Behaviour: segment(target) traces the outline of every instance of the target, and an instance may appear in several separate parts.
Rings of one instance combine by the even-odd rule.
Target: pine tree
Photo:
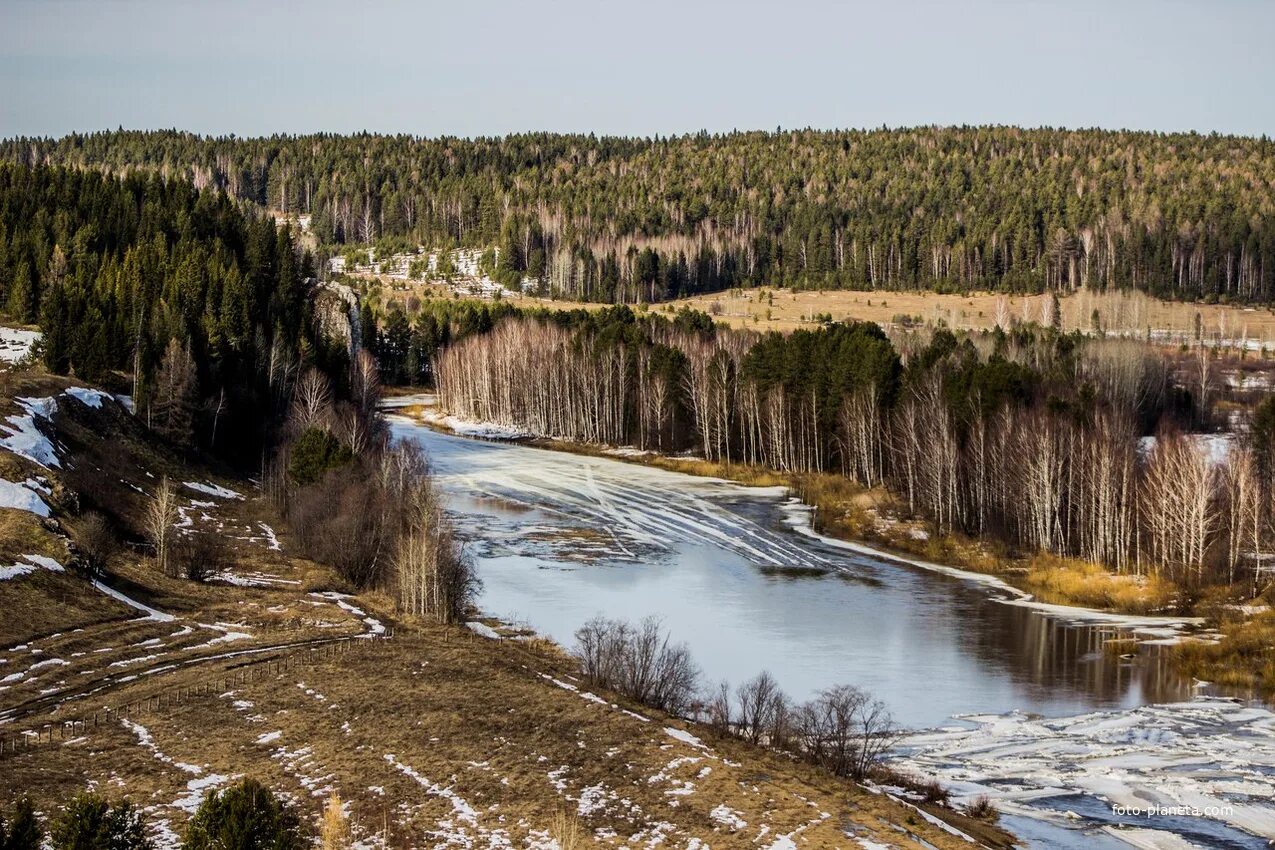
[[[152,844],[146,836],[141,813],[131,802],[124,801],[114,805],[99,795],[81,794],[72,801],[55,824],[51,833],[53,850],[151,850]]]
[[[0,816],[0,846],[5,850],[39,850],[42,844],[43,835],[35,815],[33,804],[29,798],[23,797],[17,801],[10,821],[6,824],[4,818]]]
[[[150,399],[148,419],[153,429],[176,445],[190,448],[193,444],[193,422],[195,407],[198,397],[198,379],[193,359],[188,348],[172,338],[169,342],[155,380],[155,385]]]
[[[7,304],[7,311],[17,322],[30,323],[35,321],[37,317],[37,290],[34,270],[30,262],[23,261],[18,264],[9,292]]]

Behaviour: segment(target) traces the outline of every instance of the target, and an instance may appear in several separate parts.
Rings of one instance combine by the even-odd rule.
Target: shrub
[[[919,789],[925,802],[935,804],[946,806],[950,801],[950,791],[942,786],[938,780],[931,779],[922,783]]]
[[[85,514],[80,524],[76,540],[84,570],[92,576],[100,575],[105,569],[110,558],[118,550],[118,541],[113,528],[104,515],[96,511],[90,511]]]
[[[325,807],[320,826],[320,850],[347,850],[351,843],[351,835],[348,820],[345,814],[344,806],[337,792],[332,791]]]
[[[235,785],[207,797],[187,826],[183,850],[305,850],[310,844],[302,833],[301,823],[296,813],[257,780],[245,779]]]
[[[86,792],[74,798],[53,827],[51,837],[54,850],[149,850],[152,845],[146,835],[141,814],[132,803],[127,801],[111,804],[106,798]]]
[[[326,472],[344,465],[352,459],[352,451],[327,431],[316,428],[307,428],[291,446],[288,472],[293,481],[299,484],[310,484],[319,480]]]
[[[173,545],[172,557],[175,572],[193,581],[203,582],[226,569],[229,564],[230,555],[224,537],[216,532],[194,532],[178,538]]]
[[[33,806],[29,798],[18,799],[11,820],[6,824],[4,818],[0,815],[0,848],[7,850],[39,850],[42,842],[42,832],[36,819]]]
[[[554,821],[549,834],[560,850],[578,850],[586,846],[586,840],[577,817],[560,809],[555,815]]]
[[[694,701],[699,673],[685,644],[670,644],[657,618],[647,617],[637,628],[626,622],[598,617],[589,621],[576,632],[577,652],[585,676],[593,683],[625,695],[645,705],[674,714],[684,713]]]
[[[985,795],[981,795],[969,803],[965,808],[965,813],[969,816],[980,820],[991,821],[995,821],[999,816],[999,812],[989,797]]]
[[[399,504],[396,495],[385,489],[369,465],[360,460],[338,469],[330,470],[314,483],[299,488],[292,494],[286,516],[303,555],[333,568],[347,581],[360,589],[384,585],[389,558],[384,554],[393,550]]]

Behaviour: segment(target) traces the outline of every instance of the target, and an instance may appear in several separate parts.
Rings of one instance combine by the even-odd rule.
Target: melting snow
[[[59,467],[60,463],[53,444],[36,425],[36,418],[49,420],[57,409],[56,400],[52,398],[18,398],[17,402],[26,411],[26,415],[9,415],[6,420],[7,424],[0,423],[0,431],[8,435],[0,439],[0,446],[43,467]]]
[[[195,491],[223,499],[234,500],[242,500],[244,497],[237,492],[221,486],[210,483],[192,482],[183,482],[183,486]]]
[[[54,559],[39,555],[23,555],[22,558],[29,563],[18,563],[8,566],[0,566],[0,581],[8,580],[32,573],[40,568],[55,572],[65,571],[61,564]]]
[[[97,579],[92,579],[92,583],[98,590],[124,604],[143,612],[147,616],[144,618],[161,622],[170,622],[175,619],[173,615],[162,612],[145,605],[106,585]]]
[[[40,496],[30,488],[30,483],[24,485],[0,479],[0,507],[11,508],[28,512],[43,517],[50,517],[50,509]]]
[[[100,408],[103,400],[111,396],[99,390],[89,388],[75,387],[65,389],[64,394],[76,399],[91,408]]]
[[[672,727],[665,727],[664,730],[670,737],[698,748],[705,748],[703,742],[697,737],[688,732]]]
[[[0,361],[8,363],[17,363],[28,357],[33,346],[42,336],[40,332],[9,327],[0,327]]]
[[[717,806],[709,812],[709,817],[716,822],[733,830],[743,829],[748,825],[740,813],[732,809],[723,803]]]
[[[346,611],[361,619],[368,628],[367,636],[376,636],[383,635],[386,631],[385,625],[378,620],[367,615],[365,611],[345,601],[351,597],[347,594],[329,591],[318,593],[311,593],[313,597],[330,600]]]

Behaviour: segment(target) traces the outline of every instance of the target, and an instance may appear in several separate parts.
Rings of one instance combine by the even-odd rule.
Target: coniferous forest
[[[26,165],[48,164],[187,178],[198,188],[219,188],[263,208],[310,216],[320,242],[500,248],[501,273],[541,280],[554,295],[592,301],[633,303],[756,284],[810,288],[1060,290],[1077,287],[1131,287],[1165,298],[1262,302],[1275,297],[1275,148],[1268,139],[1211,135],[999,127],[925,127],[905,130],[748,132],[644,139],[545,134],[473,139],[332,135],[211,138],[176,132],[109,132],[50,139],[19,138],[0,143],[0,157]]]
[[[0,164],[0,305],[12,319],[41,326],[43,364],[55,374],[72,374],[86,381],[111,383],[112,372],[124,376],[139,413],[152,428],[182,448],[210,450],[236,462],[257,463],[281,411],[286,408],[292,379],[303,360],[341,376],[348,359],[345,348],[322,341],[307,318],[305,281],[313,275],[313,260],[298,250],[291,233],[221,192],[197,189],[186,182],[143,173],[121,178],[90,171]]]

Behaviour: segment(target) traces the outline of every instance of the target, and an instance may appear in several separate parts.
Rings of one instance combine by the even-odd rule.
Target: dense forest
[[[290,231],[223,193],[150,174],[116,177],[83,170],[0,165],[0,309],[18,322],[38,323],[43,332],[41,355],[48,370],[94,382],[112,382],[112,373],[127,377],[139,415],[155,430],[182,448],[210,450],[236,462],[258,465],[273,428],[281,419],[297,372],[304,361],[342,377],[349,359],[345,347],[326,343],[309,322],[306,280],[313,276],[312,259],[298,250]]]
[[[177,132],[109,132],[50,139],[17,138],[0,144],[0,158],[28,165],[51,164],[188,178],[199,188],[216,188],[269,209],[308,216],[320,242],[499,248],[500,273],[508,279],[537,278],[554,294],[586,300],[634,303],[753,284],[805,287],[988,289],[1031,291],[1077,287],[1133,287],[1165,298],[1270,301],[1275,295],[1275,148],[1269,140],[1210,135],[985,127],[925,128],[899,130],[746,132],[644,139],[544,134],[472,139],[361,135],[278,136],[258,139],[212,138]]]
[[[665,451],[694,450],[712,461],[751,464],[795,473],[836,472],[869,487],[886,485],[911,514],[929,519],[937,530],[1002,540],[1024,551],[1078,558],[1128,573],[1161,575],[1187,586],[1254,581],[1263,553],[1275,548],[1275,405],[1264,403],[1244,444],[1220,464],[1178,430],[1199,412],[1190,394],[1173,386],[1163,357],[1134,340],[1094,339],[1030,325],[960,338],[943,328],[928,334],[900,332],[892,339],[874,324],[835,324],[785,335],[736,331],[636,314],[623,305],[602,312],[509,318],[442,351],[436,360],[440,405],[463,418],[495,422],[570,440],[631,445]],[[1156,435],[1149,449],[1139,447],[1140,436]]]

